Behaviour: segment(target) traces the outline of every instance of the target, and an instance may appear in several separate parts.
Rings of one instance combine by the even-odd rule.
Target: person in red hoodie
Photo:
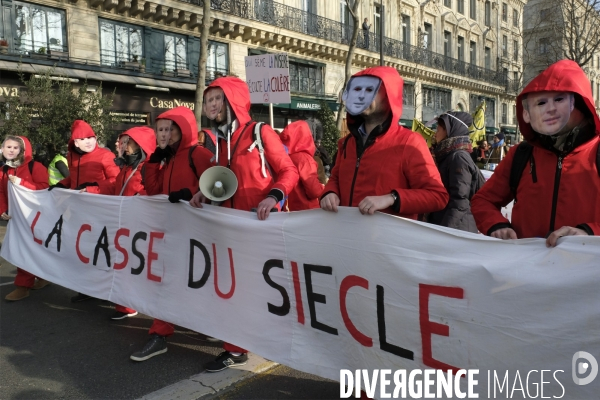
[[[98,146],[96,136],[91,126],[83,120],[75,120],[71,128],[71,137],[68,144],[68,152],[67,156],[70,175],[53,186],[49,189],[60,188],[80,190],[89,186],[97,186],[101,188],[107,185],[112,185],[119,172],[119,168],[114,162],[114,154],[109,150]],[[75,303],[91,299],[92,297],[82,293],[79,293],[71,298],[71,302]]]
[[[530,82],[517,97],[517,116],[520,129],[526,141],[510,151],[480,191],[473,197],[471,209],[479,231],[493,237],[503,239],[531,238],[535,237],[546,238],[546,246],[556,246],[559,237],[573,235],[600,235],[600,179],[597,163],[598,148],[600,144],[600,120],[596,112],[590,83],[584,71],[574,61],[562,60],[550,66]],[[528,146],[531,152],[519,176],[518,185],[511,189],[511,173],[517,153],[522,152],[523,146]],[[514,199],[511,222],[502,216],[500,209]]]
[[[110,185],[105,185],[101,188],[97,186],[89,186],[81,190],[93,193],[120,196],[129,196],[146,195],[146,191],[142,182],[145,160],[155,151],[156,145],[156,138],[154,132],[150,127],[143,126],[132,128],[120,134],[117,141],[119,157],[117,159],[117,164],[122,166],[120,173],[118,174],[114,183]],[[112,320],[119,320],[137,315],[137,311],[133,309],[120,305],[115,305],[115,313],[109,318]]]
[[[4,141],[2,147],[2,159],[5,163],[2,169],[2,174],[0,178],[0,217],[4,220],[10,220],[8,205],[8,183],[9,179],[14,185],[21,185],[29,189],[35,190],[39,190],[48,188],[48,173],[45,167],[41,163],[33,161],[31,144],[26,137],[16,136],[7,136]],[[38,278],[37,282],[35,276],[24,270],[17,268],[17,273],[14,284],[17,288],[6,296],[4,300],[11,301],[17,301],[29,297],[29,289],[40,289],[48,285],[48,281]]]
[[[335,164],[320,203],[322,209],[337,212],[337,206],[357,207],[362,214],[371,215],[378,211],[413,219],[417,219],[418,215],[444,209],[449,198],[426,143],[420,135],[401,126],[403,80],[395,69],[390,67],[372,67],[359,72],[351,78],[344,93],[347,112],[347,124],[351,133],[338,141],[338,150]]]
[[[299,176],[299,181],[297,185],[288,197],[287,204],[290,211],[298,211],[319,208],[319,196],[322,194],[324,186],[319,180],[317,173],[317,164],[314,158],[316,148],[310,128],[306,121],[296,121],[286,126],[280,136],[283,143],[288,149],[289,154],[292,161],[298,170]]]
[[[266,220],[273,209],[278,209],[278,203],[291,193],[298,181],[298,171],[286,151],[277,133],[269,125],[264,125],[261,130],[261,140],[264,153],[260,151],[259,146],[254,136],[255,123],[249,115],[250,105],[250,95],[247,83],[235,77],[221,77],[212,82],[204,92],[204,111],[211,124],[216,137],[216,164],[230,168],[235,174],[238,180],[238,189],[231,198],[223,202],[220,206],[247,211],[256,210],[258,220]],[[208,363],[205,367],[207,372],[217,372],[232,366],[245,365],[248,359],[247,350],[226,342],[223,351],[214,361]],[[200,208],[207,199],[199,191],[189,204]]]
[[[198,146],[198,134],[196,120],[194,114],[189,108],[181,106],[160,114],[156,121],[156,137],[157,146],[145,165],[145,176],[143,182],[147,195],[154,195],[163,194],[168,195],[170,203],[177,203],[181,200],[189,201],[199,189],[198,179],[205,170],[211,166],[210,161],[213,155],[209,150],[202,146]],[[142,350],[137,351],[130,355],[131,360],[141,362],[167,351],[166,338],[174,334],[174,326],[170,323],[155,318],[149,332],[150,338]],[[192,161],[190,166],[190,156]]]

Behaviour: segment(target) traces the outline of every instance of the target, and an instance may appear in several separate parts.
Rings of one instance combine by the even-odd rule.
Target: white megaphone
[[[238,181],[234,173],[228,168],[221,166],[215,166],[206,170],[201,176],[199,180],[199,188],[202,194],[214,204],[218,204],[232,197],[236,192],[238,185]]]

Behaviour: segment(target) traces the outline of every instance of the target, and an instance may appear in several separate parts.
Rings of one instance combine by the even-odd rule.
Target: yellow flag
[[[425,140],[426,140],[428,147],[431,147],[431,141],[434,136],[435,138],[435,131],[427,127],[421,122],[416,119],[413,119],[412,127],[412,131],[416,132],[422,135]]]
[[[469,135],[472,145],[475,146],[477,141],[485,139],[485,135],[486,131],[485,126],[485,116],[486,104],[485,99],[478,107],[472,116],[473,118],[473,123],[469,129]]]

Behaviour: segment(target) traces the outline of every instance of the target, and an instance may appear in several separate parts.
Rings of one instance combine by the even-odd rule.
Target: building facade
[[[177,105],[193,106],[200,48],[199,39],[202,21],[202,0],[0,0],[0,34],[7,44],[0,48],[0,97],[18,93],[20,86],[16,72],[19,67],[26,73],[36,73],[55,65],[55,74],[94,86],[102,83],[102,91],[115,91],[114,112],[123,117],[122,130],[133,124],[152,121],[160,112]],[[487,101],[486,125],[490,132],[515,129],[514,102],[516,94],[513,81],[522,74],[521,35],[524,0],[379,0],[362,0],[358,14],[361,25],[352,64],[353,72],[379,64],[382,43],[385,64],[396,68],[405,80],[403,121],[408,125],[414,117],[426,122],[447,109],[473,111],[482,99]],[[290,59],[290,81],[293,102],[288,105],[275,105],[275,128],[282,128],[291,121],[310,116],[320,107],[320,100],[325,100],[333,110],[336,106],[344,80],[344,70],[353,23],[345,0],[281,0],[211,0],[210,41],[206,67],[209,81],[219,74],[233,74],[245,79],[244,56],[270,52],[288,52]],[[255,119],[267,120],[268,106],[259,104],[251,107]],[[362,29],[363,19],[368,17],[371,27],[368,31]]]

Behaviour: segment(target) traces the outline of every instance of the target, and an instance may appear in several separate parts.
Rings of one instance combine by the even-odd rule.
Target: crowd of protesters
[[[402,113],[403,80],[395,69],[388,67],[369,68],[352,75],[343,94],[347,112],[349,135],[339,140],[336,153],[332,159],[305,121],[291,123],[280,135],[268,125],[255,123],[250,116],[250,96],[246,82],[234,77],[221,77],[212,82],[204,92],[203,111],[211,124],[198,133],[193,112],[186,107],[177,107],[158,116],[155,127],[135,127],[120,134],[117,143],[117,157],[99,146],[91,126],[80,120],[74,122],[66,156],[58,154],[47,169],[33,160],[30,142],[25,137],[7,136],[2,145],[2,174],[0,178],[1,219],[10,220],[7,198],[8,181],[35,190],[60,188],[114,196],[167,195],[171,204],[184,200],[197,209],[210,202],[198,186],[198,178],[213,165],[230,168],[238,180],[238,190],[219,206],[257,213],[258,220],[267,220],[272,212],[317,209],[336,213],[339,207],[354,207],[367,218],[376,211],[503,239],[546,238],[546,246],[556,246],[559,237],[571,235],[600,235],[600,121],[596,113],[590,84],[581,68],[572,61],[560,61],[543,72],[526,87],[517,99],[519,128],[527,141],[507,149],[503,134],[496,135],[492,146],[483,141],[473,150],[469,137],[470,115],[463,112],[446,112],[438,117],[434,148],[430,150],[421,136],[399,124]],[[155,319],[149,332],[150,338],[145,346],[131,355],[132,360],[143,361],[167,351],[167,338],[175,332],[172,323]],[[215,372],[248,362],[247,350],[230,343],[224,343],[223,352],[206,366],[207,371]],[[16,289],[5,297],[9,302],[28,298],[30,289],[41,289],[49,283],[19,268],[15,281]],[[136,316],[137,310],[117,305],[112,320]],[[479,169],[488,163],[498,164],[491,178],[485,182]],[[512,221],[503,217],[500,210],[514,199]],[[90,296],[80,293],[70,299],[74,302],[88,300]]]

